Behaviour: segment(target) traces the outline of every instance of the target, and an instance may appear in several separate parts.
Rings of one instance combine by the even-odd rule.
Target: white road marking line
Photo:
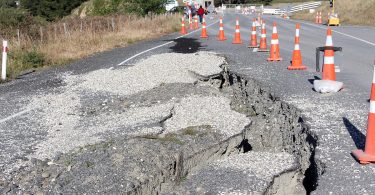
[[[133,59],[143,54],[153,50],[164,46],[174,42],[175,41],[170,41],[166,43],[165,43],[149,49],[143,51],[135,55],[134,55],[131,57],[118,64],[118,66],[120,66],[124,65],[124,64],[132,59]],[[196,29],[198,30],[195,30],[185,35],[180,36],[174,39],[175,40],[176,40],[183,37],[187,36],[196,32],[200,30],[201,29]],[[219,22],[220,21],[217,21],[211,24],[206,26],[207,27],[211,26]]]
[[[3,123],[14,118],[22,115],[32,110],[30,109],[26,109],[28,110],[24,110],[13,115],[12,115],[0,120],[0,123]]]
[[[137,54],[132,56],[132,57],[129,58],[118,64],[118,66],[122,66],[123,65],[127,62],[134,58],[136,58],[136,57],[148,52],[153,50],[164,46],[174,42],[175,41],[170,41],[168,42],[163,44],[152,48],[148,49]]]
[[[367,41],[363,39],[357,37],[344,33],[340,32],[336,30],[332,29],[333,32],[340,34],[344,36],[346,36],[350,38],[355,39],[368,44],[374,46],[375,46],[375,43],[373,43],[369,41]],[[299,21],[297,22],[301,23],[311,26],[316,27],[322,29],[327,29],[327,26],[326,28],[324,27],[319,26],[305,22]]]

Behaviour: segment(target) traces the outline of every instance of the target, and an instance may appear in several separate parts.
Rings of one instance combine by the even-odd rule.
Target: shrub
[[[3,7],[1,8],[0,9],[0,29],[4,29],[12,27],[18,27],[24,25],[29,19],[29,15],[27,12],[27,11],[21,9],[7,8]]]
[[[21,59],[22,63],[28,66],[29,67],[35,68],[42,67],[45,63],[45,58],[43,54],[38,52],[35,50],[30,50],[32,51],[27,51],[21,54]]]
[[[34,16],[39,16],[44,18],[48,21],[55,21],[53,20],[59,19],[70,14],[72,10],[82,4],[85,0],[61,0],[57,1],[47,0],[22,0],[21,2],[21,6],[26,9],[30,11],[30,13]]]

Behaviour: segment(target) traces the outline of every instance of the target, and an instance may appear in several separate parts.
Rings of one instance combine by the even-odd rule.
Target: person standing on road
[[[200,7],[197,12],[197,13],[199,17],[200,23],[204,22],[201,20],[203,20],[203,16],[205,13],[205,11],[201,5]]]
[[[191,18],[190,17],[192,13],[191,6],[187,6],[187,19],[189,19],[189,22]]]

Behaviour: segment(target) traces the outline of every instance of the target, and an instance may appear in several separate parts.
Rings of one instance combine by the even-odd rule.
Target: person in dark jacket
[[[197,12],[197,13],[199,17],[200,23],[202,23],[203,17],[203,16],[205,13],[205,11],[201,5],[200,7]]]

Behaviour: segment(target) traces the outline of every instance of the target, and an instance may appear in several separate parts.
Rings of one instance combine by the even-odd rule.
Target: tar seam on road
[[[132,59],[137,57],[143,54],[153,50],[164,46],[174,42],[175,41],[170,41],[166,43],[165,43],[149,49],[143,51],[135,55],[134,55],[131,57],[118,64],[118,66],[123,66],[124,64]],[[200,30],[201,29],[196,29],[198,30],[195,30],[185,35],[180,36],[174,39],[175,40],[176,40],[183,37],[187,36],[196,32]],[[211,26],[219,22],[217,21],[209,25],[207,25],[207,27]]]
[[[347,37],[355,39],[368,44],[374,46],[375,46],[375,43],[370,42],[360,38],[347,34],[337,31],[333,29],[332,30],[332,31]],[[298,22],[308,25],[322,29],[327,29],[323,27],[322,27],[312,24],[300,21],[298,21]]]
[[[24,110],[15,114],[10,116],[3,119],[0,119],[0,124],[5,122],[14,118],[22,115],[32,110],[30,109],[26,109],[28,110]]]

